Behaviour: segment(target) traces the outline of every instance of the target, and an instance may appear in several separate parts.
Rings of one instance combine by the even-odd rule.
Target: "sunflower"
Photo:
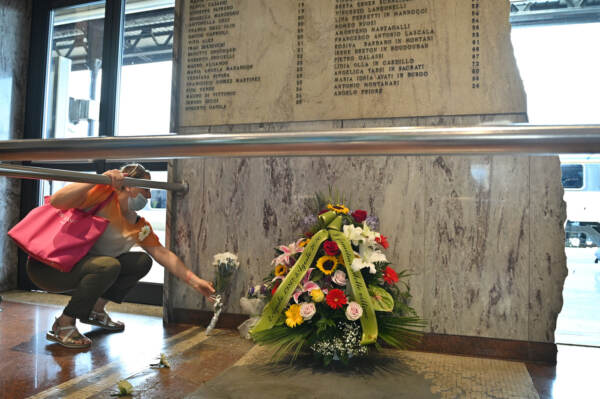
[[[349,209],[345,206],[342,204],[335,204],[337,205],[328,204],[327,207],[328,209],[333,211],[339,214],[340,213],[347,214],[349,213]]]
[[[335,270],[338,264],[338,260],[337,257],[333,256],[323,256],[318,259],[317,263],[317,267],[326,275],[331,275]]]
[[[304,320],[300,313],[300,305],[298,304],[292,304],[285,313],[286,317],[286,321],[285,321],[287,326],[292,328],[296,326],[301,324]]]
[[[300,242],[299,245],[301,247],[305,247],[310,242],[310,238],[306,238]]]
[[[288,269],[287,266],[283,265],[284,264],[280,264],[276,266],[275,271],[275,276],[283,276],[287,273]]]

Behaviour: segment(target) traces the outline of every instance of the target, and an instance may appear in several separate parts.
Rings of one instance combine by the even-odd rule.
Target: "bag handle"
[[[108,197],[94,208],[89,213],[94,215],[105,206],[108,204],[109,200],[114,196],[115,192],[113,191],[109,197]]]

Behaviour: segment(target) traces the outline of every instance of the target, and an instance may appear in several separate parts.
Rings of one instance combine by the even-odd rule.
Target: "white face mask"
[[[145,197],[140,193],[138,193],[138,194],[135,198],[129,197],[128,198],[128,207],[129,209],[134,211],[138,211],[142,209],[146,206],[147,202],[147,198]]]

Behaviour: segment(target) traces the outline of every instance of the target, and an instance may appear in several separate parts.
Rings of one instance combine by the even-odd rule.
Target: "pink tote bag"
[[[85,256],[106,228],[109,222],[105,219],[95,215],[113,197],[114,193],[88,213],[77,209],[61,210],[54,207],[49,203],[49,197],[45,197],[45,204],[29,212],[26,217],[13,227],[8,234],[24,251],[37,260],[63,272],[69,272],[79,260]]]

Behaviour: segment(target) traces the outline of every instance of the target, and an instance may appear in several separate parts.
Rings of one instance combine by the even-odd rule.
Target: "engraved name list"
[[[494,43],[488,38],[503,37],[499,32],[508,30],[508,11],[499,14],[497,5],[479,0],[301,0],[289,1],[267,0],[181,0],[183,26],[180,45],[181,65],[178,82],[179,126],[204,126],[208,125],[359,118],[382,118],[425,115],[453,115],[495,112],[515,112],[523,108],[523,104],[513,104],[511,92],[523,89],[517,76],[508,76],[501,82],[486,77],[504,75],[501,62],[512,63],[510,43]]]

